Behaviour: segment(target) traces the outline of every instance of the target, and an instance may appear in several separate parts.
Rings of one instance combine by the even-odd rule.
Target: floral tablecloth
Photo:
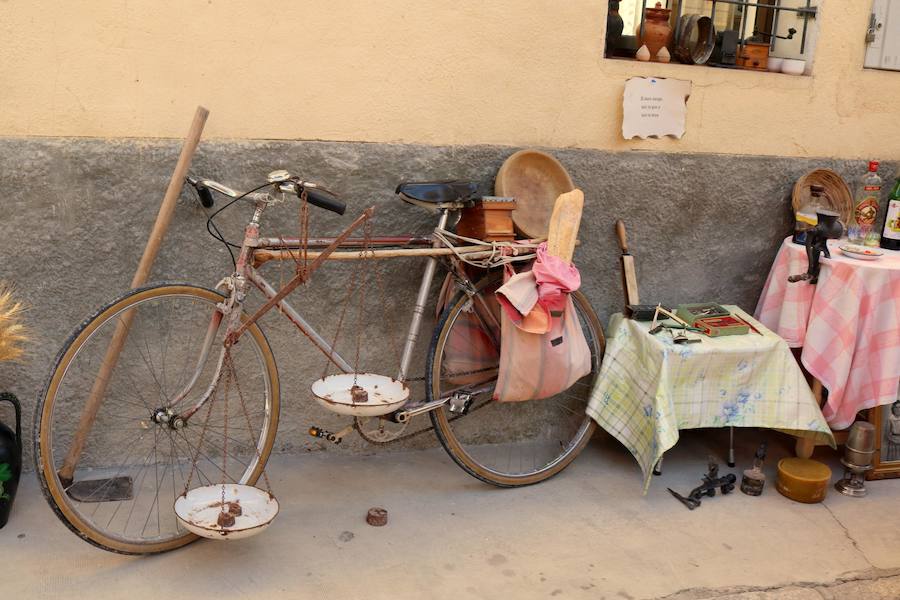
[[[730,305],[729,310],[754,325],[760,333],[712,338],[701,335],[701,344],[676,345],[667,332],[649,335],[650,323],[626,319],[620,314],[612,315],[607,332],[607,347],[599,377],[590,397],[587,412],[597,423],[622,443],[635,457],[643,472],[645,492],[650,483],[653,467],[660,457],[678,441],[680,429],[708,427],[760,427],[781,429],[797,435],[812,437],[816,442],[834,445],[833,436],[794,357],[785,341],[738,308]]]
[[[812,286],[806,282],[788,283],[787,276],[806,272],[807,260],[804,247],[792,243],[788,237],[783,243],[771,269],[755,313],[760,321],[786,339],[791,347],[802,347],[801,357],[804,367],[828,389],[828,399],[823,409],[826,420],[835,430],[851,426],[858,411],[895,401],[900,374],[900,252],[884,251],[886,256],[876,261],[863,261],[845,257],[838,248],[846,240],[829,240],[831,259],[823,258],[818,284]]]

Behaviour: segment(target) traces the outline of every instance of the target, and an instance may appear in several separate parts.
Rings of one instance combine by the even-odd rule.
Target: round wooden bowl
[[[512,213],[512,219],[517,230],[526,238],[546,238],[550,220],[556,199],[562,194],[574,190],[574,185],[567,171],[557,159],[546,153],[536,150],[525,149],[514,153],[503,164],[497,174],[494,186],[494,196],[513,197],[516,201],[516,208]]]
[[[840,175],[829,169],[816,169],[797,180],[794,186],[792,196],[792,206],[795,213],[802,207],[807,204],[811,196],[809,187],[816,184],[825,188],[825,193],[822,199],[825,208],[829,208],[839,213],[839,219],[846,229],[850,221],[853,209],[853,199],[850,189]]]

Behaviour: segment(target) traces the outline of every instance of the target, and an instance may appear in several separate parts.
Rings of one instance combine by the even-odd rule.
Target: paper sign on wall
[[[623,119],[622,132],[625,139],[637,137],[644,139],[650,137],[672,136],[680,139],[685,134],[686,110],[686,103],[691,91],[691,81],[648,77],[633,77],[626,81],[623,102]]]

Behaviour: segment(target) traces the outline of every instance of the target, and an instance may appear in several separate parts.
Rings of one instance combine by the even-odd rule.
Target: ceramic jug
[[[661,48],[670,46],[673,35],[673,31],[669,23],[669,18],[671,13],[670,9],[662,8],[661,2],[657,2],[655,8],[646,8],[644,12],[644,26],[643,35],[640,36],[640,25],[638,25],[638,34],[640,38],[639,45],[646,45],[650,52],[652,61],[658,61],[657,56]]]
[[[10,393],[0,393],[0,402],[8,402],[12,404],[15,410],[15,432],[0,421],[0,528],[4,527],[7,523],[20,478],[22,462],[21,413],[21,407],[16,397]]]

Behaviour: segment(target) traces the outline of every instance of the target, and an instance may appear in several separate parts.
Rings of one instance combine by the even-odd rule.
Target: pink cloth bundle
[[[542,334],[550,330],[552,317],[558,317],[565,308],[568,294],[579,289],[581,283],[579,271],[574,265],[547,253],[546,241],[538,247],[535,260],[530,269],[516,274],[508,267],[508,279],[496,293],[498,301],[514,325],[525,331]]]

